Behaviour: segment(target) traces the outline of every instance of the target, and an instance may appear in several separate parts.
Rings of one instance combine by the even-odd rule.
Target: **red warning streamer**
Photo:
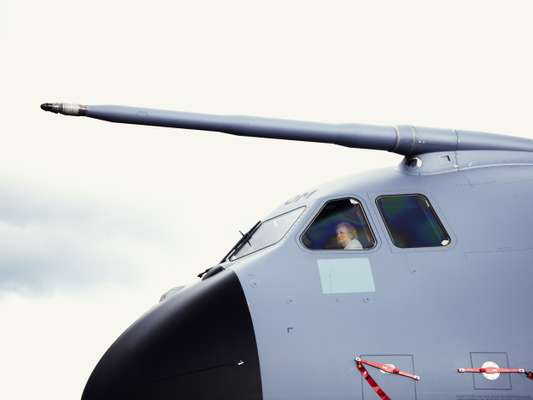
[[[476,373],[497,374],[497,373],[504,374],[525,374],[527,378],[533,380],[533,371],[527,371],[522,368],[497,368],[489,367],[487,368],[461,368],[457,369],[457,373]]]
[[[401,370],[392,365],[388,364],[382,364],[382,363],[365,360],[356,357],[355,360],[357,369],[358,369],[362,376],[367,382],[370,386],[380,398],[382,400],[391,400],[391,399],[370,375],[365,366],[366,365],[373,367],[387,373],[394,374],[412,379],[416,381],[420,381],[420,377]]]

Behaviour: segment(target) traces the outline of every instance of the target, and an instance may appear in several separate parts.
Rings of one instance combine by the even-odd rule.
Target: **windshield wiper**
[[[229,259],[232,255],[236,253],[247,243],[249,243],[249,241],[251,237],[259,227],[261,225],[261,221],[258,221],[246,234],[242,234],[242,232],[241,231],[242,236],[239,240],[223,258],[220,262],[219,264],[221,264]]]

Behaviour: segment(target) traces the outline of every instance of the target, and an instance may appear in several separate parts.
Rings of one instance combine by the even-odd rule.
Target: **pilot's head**
[[[336,227],[336,238],[338,243],[342,248],[346,248],[349,244],[351,240],[355,238],[357,234],[355,227],[349,223],[345,222],[340,222]]]

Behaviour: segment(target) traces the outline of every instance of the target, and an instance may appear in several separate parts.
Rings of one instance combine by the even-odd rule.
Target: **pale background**
[[[533,138],[531,111],[533,87],[531,1],[272,1],[60,1],[0,0],[0,107],[0,399],[77,399],[98,359],[117,336],[170,287],[195,281],[195,274],[216,263],[246,229],[285,199],[319,184],[351,173],[399,163],[401,157],[381,152],[347,149],[339,146],[241,138],[220,134],[111,124],[82,118],[69,118],[42,112],[38,104],[48,101],[130,105],[222,114],[245,114],[317,121],[415,125],[493,131]]]

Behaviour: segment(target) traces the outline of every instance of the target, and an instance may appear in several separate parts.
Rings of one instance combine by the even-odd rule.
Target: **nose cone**
[[[143,316],[123,333],[103,356],[90,377],[83,393],[82,400],[104,400],[108,399],[149,400],[166,399],[171,400],[261,399],[262,395],[257,348],[251,318],[240,282],[233,271],[226,270],[189,288],[183,290]]]

